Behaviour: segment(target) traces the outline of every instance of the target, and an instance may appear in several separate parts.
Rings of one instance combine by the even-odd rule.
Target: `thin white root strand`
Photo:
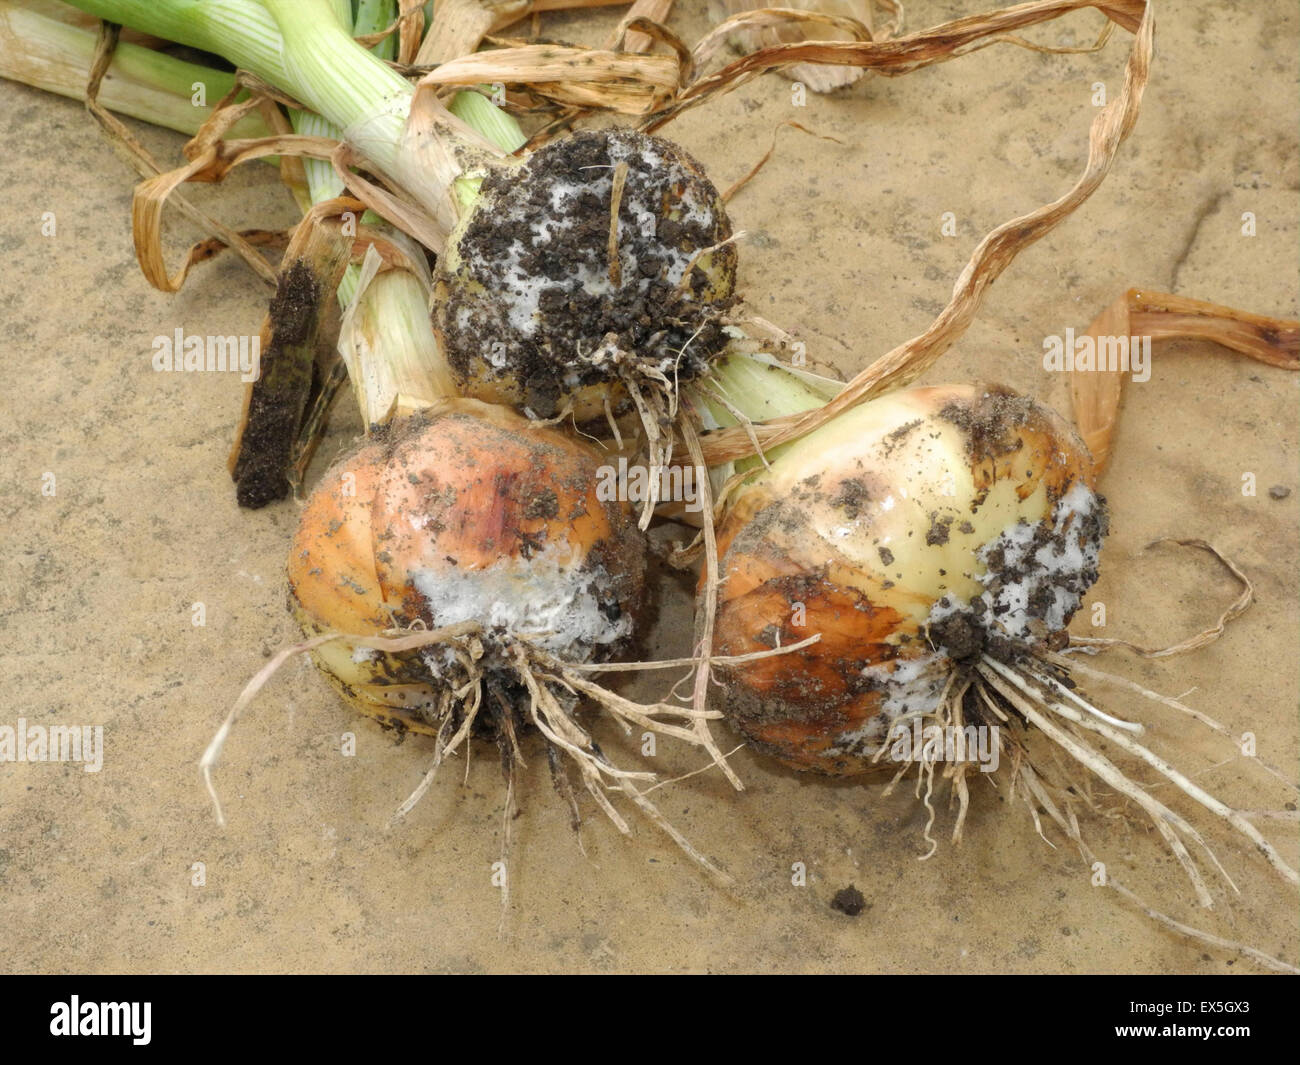
[[[1242,955],[1273,971],[1292,974],[1300,974],[1300,968],[1240,942],[1229,940],[1182,923],[1152,908],[1138,896],[1112,877],[1107,884],[1122,896],[1140,908],[1148,917],[1180,934],[1217,948],[1232,951]]]
[[[302,643],[282,649],[248,683],[220,726],[198,763],[208,793],[212,801],[218,825],[225,826],[226,820],[212,778],[212,770],[219,759],[221,752],[234,724],[261,689],[289,658],[312,650],[339,637],[336,633],[313,638]]]
[[[572,672],[621,672],[690,667],[694,668],[701,660],[694,657],[688,658],[657,660],[652,662],[564,663],[564,670]],[[730,665],[741,664],[789,653],[805,648],[820,641],[822,636],[818,633],[792,644],[761,651],[729,656],[713,655],[706,660],[712,665]],[[713,720],[724,716],[721,712],[708,711],[703,715]],[[687,711],[673,708],[679,712]]]
[[[1111,875],[1107,874],[1104,885],[1115,890],[1119,895],[1140,909],[1148,918],[1180,935],[1216,948],[1237,953],[1273,971],[1300,974],[1300,968],[1240,942],[1227,939],[1185,924],[1155,909]],[[1036,799],[1058,827],[1075,843],[1085,864],[1090,867],[1097,861],[1096,856],[1084,842],[1077,820],[1071,810],[1068,821],[1052,800],[1046,788],[1029,765],[1024,765],[1022,770],[1027,786],[1026,802],[1038,824],[1037,811],[1029,798]]]
[[[1085,767],[1089,769],[1118,792],[1130,798],[1146,812],[1189,877],[1201,905],[1206,908],[1213,908],[1213,900],[1201,874],[1182,841],[1171,826],[1182,828],[1190,834],[1195,832],[1184,819],[1160,803],[1131,781],[1105,757],[1077,739],[1059,726],[1044,712],[1035,707],[1015,686],[1002,676],[1002,670],[989,667],[995,661],[985,656],[978,669],[986,681],[1015,707],[1028,721]]]
[[[1025,673],[1036,681],[1050,688],[1058,694],[1062,695],[1081,709],[1102,721],[1120,729],[1140,735],[1145,732],[1144,726],[1139,723],[1126,721],[1109,715],[1082,698],[1074,691],[1045,672],[1026,669]]]
[[[626,795],[651,822],[673,840],[682,852],[721,883],[732,884],[731,877],[697,850],[668,820],[637,786],[636,781],[656,782],[655,773],[620,770],[595,748],[591,739],[560,705],[545,683],[540,682],[530,665],[525,649],[515,647],[517,671],[529,691],[529,717],[545,739],[569,755],[579,769],[585,788],[622,834],[630,835],[630,828],[606,796],[604,778],[610,778],[610,787]],[[601,692],[600,699],[607,708],[613,706],[616,716],[632,716],[627,708],[633,705],[608,692]],[[639,712],[636,716],[647,728],[662,731],[672,728]],[[696,742],[695,734],[686,730],[680,730],[689,741]],[[716,765],[721,757],[720,753],[713,760]],[[581,678],[564,678],[571,682]]]
[[[1148,689],[1126,678],[1088,666],[1076,659],[1067,659],[1057,655],[1046,655],[1047,659],[1082,675],[1132,692],[1150,700],[1175,709],[1191,717],[1225,738],[1239,751],[1239,740],[1227,727],[1203,712],[1185,704],[1178,698],[1168,697]],[[1280,770],[1265,760],[1252,755],[1253,761],[1294,793],[1300,794],[1300,787]]]
[[[1145,747],[1128,738],[1125,734],[1102,723],[1095,721],[1040,693],[1035,693],[1025,685],[1017,683],[1023,692],[1039,699],[1045,707],[1084,729],[1097,733],[1158,771],[1179,789],[1204,805],[1197,793],[1198,789],[1186,777]],[[1239,893],[1237,886],[1212,850],[1190,823],[1174,821],[1174,827],[1179,828],[1203,849],[1225,881],[1233,891]],[[1141,788],[1149,796],[1153,786]],[[1206,806],[1213,811],[1218,813],[1212,806]]]
[[[1103,723],[1080,718],[1078,723],[1086,728],[1096,732],[1156,770],[1182,791],[1216,816],[1222,819],[1250,840],[1271,865],[1283,878],[1296,885],[1300,885],[1300,873],[1289,865],[1265,838],[1235,810],[1210,794],[1166,761],[1122,732],[1116,730]]]
[[[657,782],[647,789],[643,794],[648,794],[659,788],[676,784],[689,778],[703,774],[717,768],[711,760],[708,764],[673,778]],[[739,751],[745,748],[746,744],[742,743],[724,754],[724,759],[728,759]]]
[[[711,678],[711,663],[719,581],[719,563],[713,517],[712,489],[707,476],[702,478],[699,488],[705,550],[705,585],[697,653],[699,657],[693,693],[693,706],[700,714],[706,710],[708,686]],[[704,718],[696,718],[695,726],[700,742],[736,790],[745,790],[739,777],[722,757]],[[699,415],[688,400],[684,418],[679,422],[692,464],[703,470],[706,466],[695,424]]]
[[[390,828],[409,813],[419,802],[427,792],[436,776],[446,749],[444,740],[446,729],[451,719],[445,716],[443,723],[440,727],[435,742],[435,752],[433,762],[419,784],[409,797],[397,808],[389,822]]]

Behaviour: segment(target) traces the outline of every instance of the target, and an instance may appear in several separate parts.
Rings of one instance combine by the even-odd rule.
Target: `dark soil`
[[[696,254],[731,237],[731,226],[716,190],[693,159],[668,141],[625,130],[579,132],[536,151],[521,167],[500,170],[484,180],[479,201],[458,242],[460,261],[443,267],[437,321],[452,368],[463,378],[485,375],[521,382],[525,407],[537,417],[553,417],[576,388],[619,375],[613,364],[593,365],[590,358],[604,346],[647,359],[668,376],[683,380],[698,376],[727,343],[720,317],[731,304],[737,256],[733,244],[713,252],[710,273],[696,265],[682,275]],[[610,238],[615,166],[628,166],[619,202],[617,285],[610,277]],[[537,296],[534,314],[527,292]]]
[[[867,906],[865,898],[855,885],[851,884],[836,893],[831,902],[831,908],[850,917],[855,917],[861,914]]]

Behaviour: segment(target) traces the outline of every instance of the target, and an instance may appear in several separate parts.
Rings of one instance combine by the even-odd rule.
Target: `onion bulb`
[[[1125,774],[1095,739],[1131,757],[1235,830],[1286,882],[1300,884],[1300,875],[1248,819],[1136,739],[1145,728],[1097,708],[1072,677],[1073,672],[1122,682],[1058,654],[1070,642],[1066,627],[1095,579],[1107,522],[1106,502],[1095,492],[1091,460],[1072,428],[1047,408],[1001,388],[921,387],[855,407],[793,443],[738,491],[717,532],[720,567],[714,648],[727,686],[726,716],[754,748],[794,768],[840,775],[861,773],[882,762],[899,776],[914,763],[930,816],[924,832],[933,852],[931,791],[940,765],[959,807],[952,838],[959,841],[968,807],[971,737],[981,750],[981,771],[994,772],[1002,759],[1014,767],[1012,791],[1028,804],[1037,826],[1044,812],[1092,863],[1074,808],[1084,782],[1070,779],[1068,767],[1080,767],[1143,810],[1187,874],[1203,907],[1213,900],[1192,850],[1203,847],[1214,870],[1224,871],[1197,828],[1148,787]],[[1034,751],[1045,740],[1058,756],[1046,772]],[[916,747],[905,741],[906,732],[924,737]],[[1152,699],[1187,708],[1137,687]]]
[[[475,668],[503,678],[515,669],[508,647],[518,639],[561,661],[582,664],[605,659],[629,643],[644,600],[645,541],[620,504],[597,500],[594,471],[599,460],[587,447],[555,431],[528,427],[522,419],[498,407],[412,418],[384,438],[373,438],[329,472],[306,506],[290,553],[288,572],[293,611],[304,632],[376,636],[393,629],[438,628],[474,622],[483,650]],[[458,658],[442,646],[395,653],[370,651],[345,638],[317,647],[316,661],[352,704],[387,724],[436,734],[444,698],[467,682]]]
[[[559,431],[536,426],[511,411],[470,400],[449,400],[381,430],[329,471],[305,507],[288,562],[291,607],[318,665],[348,703],[385,726],[437,736],[433,767],[401,813],[422,796],[440,762],[476,734],[495,740],[507,782],[507,841],[523,735],[540,732],[558,792],[569,801],[574,828],[581,820],[563,760],[577,766],[582,784],[623,833],[629,830],[605,793],[620,791],[709,872],[726,878],[664,819],[639,786],[655,775],[614,766],[578,718],[579,701],[587,698],[623,724],[685,740],[721,758],[706,728],[707,715],[669,704],[637,704],[592,682],[583,667],[613,658],[632,643],[645,601],[647,544],[624,504],[597,494],[599,453]]]
[[[669,141],[626,129],[577,132],[538,149],[518,164],[495,166],[483,180],[477,199],[463,214],[439,263],[435,283],[435,328],[462,394],[522,409],[539,418],[552,418],[567,410],[581,423],[627,407],[629,380],[685,381],[699,375],[728,342],[720,317],[732,304],[737,260],[730,223],[717,190],[690,155]]]
[[[981,661],[982,655],[1013,656],[1023,647],[1053,646],[1097,574],[1098,555],[1107,524],[1105,503],[1092,488],[1089,456],[1073,432],[1054,412],[1005,390],[947,386],[912,389],[856,407],[793,444],[739,491],[717,533],[721,572],[715,649],[723,656],[743,655],[789,645],[817,633],[821,640],[807,648],[726,668],[728,718],[756,748],[795,768],[850,775],[870,768],[894,721],[905,715],[935,713],[950,677]]]

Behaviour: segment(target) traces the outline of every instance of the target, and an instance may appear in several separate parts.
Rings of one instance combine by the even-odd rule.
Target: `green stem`
[[[235,75],[178,59],[139,45],[119,42],[100,89],[99,102],[109,110],[193,136],[210,115],[213,107],[233,86]],[[96,33],[0,0],[0,76],[70,98],[83,99],[96,45]],[[260,137],[270,133],[260,115],[248,115],[231,130],[235,137]],[[205,103],[193,103],[200,84]]]
[[[445,176],[431,174],[423,161],[405,149],[402,140],[414,88],[398,73],[354,41],[329,0],[191,0],[71,0],[82,10],[142,31],[219,54],[283,90],[336,125],[376,169],[420,201],[432,205],[445,195]],[[464,115],[476,115],[490,138],[513,151],[525,138],[515,121],[489,102],[466,92],[452,105]]]
[[[359,145],[366,157],[392,178],[402,178],[401,138],[413,93],[411,85],[384,62],[358,45],[332,14],[327,0],[262,0],[283,36],[283,66],[289,90],[303,103],[349,134],[359,125],[364,142]]]
[[[710,390],[725,399],[726,404],[697,388],[698,402],[704,406],[720,427],[739,425],[740,415],[750,422],[760,422],[817,408],[823,405],[840,390],[839,382],[796,371],[770,357],[732,354],[718,359],[711,366],[707,384]],[[755,457],[734,463],[739,471],[758,464],[760,460]],[[768,460],[778,457],[788,444],[766,452]]]
[[[236,66],[246,69],[292,93],[282,55],[284,41],[272,15],[256,0],[68,0],[73,6],[96,16],[172,41],[221,55]]]
[[[356,16],[353,31],[354,36],[364,36],[381,31],[391,24],[397,16],[397,7],[396,0],[359,0],[356,9]],[[396,34],[390,34],[370,50],[380,58],[391,61],[396,58],[397,48]]]

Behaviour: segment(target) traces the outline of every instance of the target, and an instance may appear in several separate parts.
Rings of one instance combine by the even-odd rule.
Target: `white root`
[[[1125,721],[1109,715],[1082,698],[1074,691],[1045,672],[1027,671],[1036,680],[1073,702],[1081,709],[1095,717],[1117,728],[1140,735],[1145,732],[1144,726],[1139,723]]]
[[[1016,678],[1013,673],[1009,678],[1029,697],[1038,699],[1043,706],[1086,730],[1096,732],[1153,767],[1164,775],[1181,790],[1193,797],[1198,798],[1191,789],[1194,785],[1151,751],[1131,740],[1123,733],[1088,718],[1024,684],[1024,677]],[[1212,850],[1190,824],[1184,820],[1174,823],[1174,827],[1180,829],[1205,850],[1207,855],[1225,881],[1235,892],[1239,893],[1237,886]],[[1027,671],[1027,676],[1038,679],[1037,675]],[[1149,796],[1152,788],[1141,788]]]
[[[1045,735],[1122,794],[1137,802],[1152,818],[1193,883],[1202,906],[1209,902],[1202,878],[1175,833],[1176,827],[1198,841],[1231,884],[1212,850],[1174,814],[1167,825],[1162,821],[1170,812],[1141,787],[1128,780],[1108,760],[1050,720],[1049,713],[1055,713],[1073,725],[1095,732],[1163,774],[1170,782],[1253,841],[1272,867],[1289,881],[1295,883],[1295,873],[1247,821],[1245,812],[1228,808],[1118,728],[1088,711],[1080,712],[1030,685],[1031,679],[1053,693],[1061,689],[1032,669],[1025,674],[987,658],[978,668],[985,681]],[[1300,972],[1292,965],[1243,944],[1196,929],[1154,909],[1110,875],[1105,882],[1152,919],[1179,934],[1221,949],[1234,951],[1272,970],[1289,972]],[[1036,828],[1042,834],[1036,807],[1042,807],[1079,849],[1088,865],[1094,860],[1082,837],[1072,809],[1059,810],[1029,763],[1017,767]],[[986,692],[980,692],[989,706],[995,705]]]
[[[1039,710],[1012,684],[990,665],[994,661],[985,656],[978,669],[983,678],[1035,727],[1068,753],[1078,762],[1093,772],[1119,793],[1131,799],[1145,811],[1172,851],[1192,883],[1200,903],[1204,908],[1213,908],[1213,900],[1201,874],[1172,825],[1194,836],[1194,830],[1185,820],[1152,797],[1131,781],[1103,755],[1084,744],[1058,725],[1044,712]]]
[[[311,651],[332,641],[349,637],[341,632],[317,636],[281,650],[250,680],[218,729],[198,763],[207,790],[213,804],[217,823],[223,827],[226,821],[212,778],[212,772],[235,723],[258,693],[291,657]],[[407,650],[451,641],[458,637],[477,634],[479,626],[466,622],[435,630],[419,632],[397,637],[350,637],[357,646],[386,651]]]
[[[770,464],[765,454],[754,427],[753,421],[739,408],[732,404],[718,388],[712,387],[701,382],[696,382],[694,386],[697,392],[706,399],[710,399],[721,405],[736,419],[737,423],[744,428],[755,451],[755,457],[759,458],[764,468],[770,469]]]
[[[1074,658],[1067,659],[1059,655],[1049,654],[1044,656],[1047,660],[1087,677],[1130,691],[1145,698],[1177,710],[1191,717],[1226,739],[1238,750],[1239,739],[1227,727],[1203,712],[1187,705],[1177,699],[1159,694],[1123,677],[1089,666]],[[1287,787],[1290,791],[1300,794],[1300,788],[1281,771],[1263,759],[1256,756],[1252,760]]]
[[[1240,942],[1226,939],[1178,921],[1152,907],[1112,875],[1106,875],[1105,886],[1114,890],[1122,897],[1143,911],[1146,916],[1180,935],[1206,944],[1215,948],[1238,953],[1273,971],[1300,974],[1300,968]],[[1026,802],[1037,825],[1039,821],[1037,810],[1031,798],[1037,801],[1067,837],[1075,843],[1085,864],[1092,866],[1097,858],[1083,840],[1077,820],[1071,810],[1068,818],[1058,809],[1044,785],[1030,766],[1024,765],[1023,772],[1027,786]]]
[[[652,662],[564,663],[565,672],[602,672],[637,671],[689,667],[693,668],[698,664],[699,658],[686,658],[657,660]],[[817,633],[795,643],[760,651],[728,656],[716,655],[707,658],[711,665],[728,665],[743,664],[800,650],[821,641],[821,634]],[[718,719],[724,716],[721,711],[705,711],[704,716],[711,719]],[[689,713],[694,712],[678,707],[671,707],[675,713]]]
[[[643,706],[607,690],[522,639],[510,646],[517,676],[529,691],[528,717],[551,748],[565,753],[577,764],[586,790],[620,833],[630,834],[630,827],[609,801],[605,786],[622,792],[689,857],[722,883],[731,884],[731,878],[693,847],[646,796],[636,782],[644,781],[660,787],[654,772],[621,770],[607,759],[547,686],[553,682],[597,702],[625,729],[637,726],[699,746],[709,746],[712,762],[731,776],[735,775],[709,736],[708,745],[700,740],[700,727],[707,733],[707,720],[722,717],[718,711],[702,711],[661,703]],[[220,825],[226,820],[211,777],[233,726],[259,692],[289,659],[338,639],[348,639],[357,646],[390,652],[407,651],[438,644],[449,647],[467,674],[464,685],[443,691],[435,718],[438,723],[433,761],[414,791],[395,811],[390,826],[408,814],[426,794],[446,757],[465,745],[467,774],[470,733],[483,705],[485,677],[478,661],[483,651],[476,641],[482,627],[469,621],[439,629],[408,632],[394,636],[358,636],[341,633],[324,634],[282,650],[253,677],[227,715],[198,763]],[[523,765],[522,751],[508,720],[503,720],[509,757],[504,832],[505,854],[509,856],[515,803],[514,767]],[[455,706],[465,707],[458,729],[448,738]],[[502,934],[509,891],[508,882],[503,891]],[[666,716],[687,724],[662,720]]]
[[[529,711],[530,719],[547,740],[566,752],[578,766],[585,787],[620,831],[629,835],[630,829],[604,794],[604,777],[610,778],[613,787],[627,796],[649,820],[673,840],[686,855],[721,882],[730,884],[731,878],[697,850],[663,815],[634,782],[642,780],[655,781],[654,773],[620,770],[595,748],[589,735],[576,724],[534,672],[523,649],[515,648],[516,668],[528,689],[530,697]],[[618,717],[630,716],[630,703],[602,690],[599,700]],[[635,716],[644,727],[663,732],[673,728],[639,711]],[[691,742],[695,741],[694,733],[678,730]],[[675,713],[677,708],[661,707]],[[564,678],[575,682],[581,678]],[[721,760],[720,751],[715,761]]]
[[[659,422],[661,411],[652,409],[650,402],[637,383],[635,374],[621,368],[621,378],[638,411],[644,432],[647,461],[651,475],[647,479],[647,490],[638,526],[643,531],[647,529],[659,500],[659,477],[654,475],[655,471],[666,468],[670,460],[671,450],[671,439],[666,445],[662,440]]]
[[[390,828],[414,808],[427,792],[437,774],[446,751],[445,736],[451,721],[449,710],[450,693],[445,693],[439,711],[442,721],[435,740],[435,749],[433,762],[419,784],[409,797],[398,807],[389,822]]]
[[[710,679],[719,580],[719,563],[713,517],[713,503],[710,481],[704,476],[699,487],[705,551],[705,585],[702,597],[701,620],[697,649],[698,660],[693,693],[693,706],[698,713],[703,713],[707,705],[707,692]],[[734,771],[722,758],[705,720],[697,716],[695,723],[699,742],[720,767],[735,790],[744,790],[744,786]],[[687,416],[681,420],[681,429],[692,463],[698,468],[705,468],[703,453],[694,424],[699,415],[688,402]]]
[[[1226,822],[1249,839],[1277,872],[1293,884],[1300,885],[1300,873],[1288,865],[1272,845],[1235,810],[1213,796],[1148,748],[1105,724],[1080,718],[1079,722],[1082,726],[1098,733],[1158,771],[1177,787],[1205,808]],[[1030,674],[1037,679],[1038,674]]]

